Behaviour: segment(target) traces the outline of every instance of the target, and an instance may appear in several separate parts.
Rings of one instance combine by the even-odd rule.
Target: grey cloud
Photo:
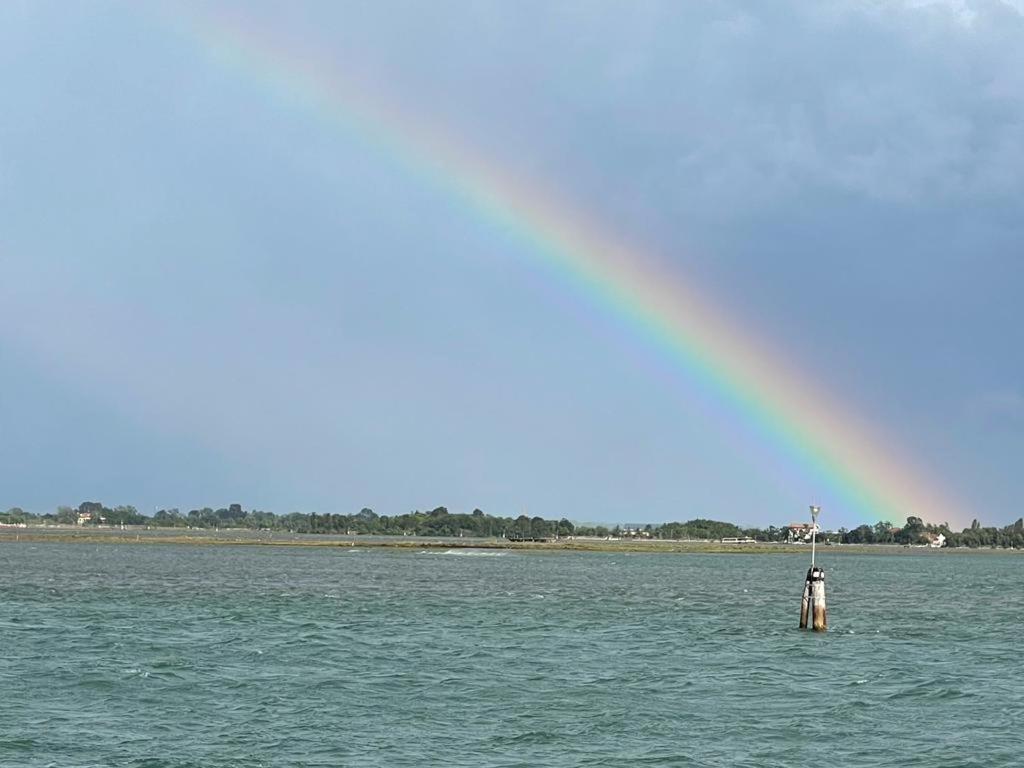
[[[1014,139],[1024,122],[1024,18],[1014,5],[996,0],[917,1],[841,0],[820,3],[654,2],[561,2],[408,4],[397,14],[393,5],[355,15],[338,11],[333,23],[321,18],[305,34],[332,38],[352,56],[345,64],[375,71],[404,98],[433,109],[451,109],[467,134],[486,127],[497,144],[517,153],[557,136],[561,144],[550,163],[565,152],[593,162],[608,161],[613,148],[662,168],[693,171],[699,157],[701,177],[690,180],[695,199],[719,188],[748,189],[752,181],[779,194],[808,183],[823,184],[884,200],[908,200],[922,194],[937,196],[1020,193],[1021,154]],[[638,177],[654,170],[634,167]]]
[[[1024,154],[1019,140],[1024,124],[1024,16],[1006,2],[876,2],[844,0],[829,3],[547,3],[459,5],[459,13],[428,14],[411,6],[397,25],[393,14],[367,19],[352,34],[347,49],[406,103],[415,103],[517,168],[530,169],[559,181],[573,178],[580,197],[605,197],[615,207],[656,198],[705,214],[735,213],[826,191],[871,201],[919,207],[1024,197]]]
[[[702,97],[716,129],[697,138],[697,148],[686,153],[701,196],[733,193],[732,203],[749,199],[749,189],[760,189],[763,195],[795,194],[808,187],[832,189],[887,202],[914,203],[1021,194],[1023,159],[1019,139],[1024,126],[1024,46],[1024,18],[998,3],[973,6],[971,23],[965,23],[961,12],[949,6],[918,8],[855,3],[843,6],[809,7],[784,16],[762,8],[756,19],[743,11],[731,25],[716,24],[701,36],[707,51],[687,87]]]

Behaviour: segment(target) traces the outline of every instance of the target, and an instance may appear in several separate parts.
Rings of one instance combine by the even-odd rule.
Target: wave
[[[461,549],[450,549],[443,552],[439,552],[434,554],[460,556],[490,557],[500,557],[509,554],[505,551],[485,550]]]

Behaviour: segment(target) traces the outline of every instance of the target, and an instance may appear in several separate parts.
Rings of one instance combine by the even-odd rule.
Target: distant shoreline
[[[591,552],[743,554],[809,554],[810,546],[783,543],[765,542],[738,544],[707,541],[565,538],[541,542],[528,541],[520,542],[499,538],[477,538],[435,537],[309,534],[294,534],[236,529],[214,530],[196,529],[185,532],[173,529],[128,529],[92,527],[88,529],[66,526],[34,526],[26,528],[0,527],[0,543],[54,543],[219,546],[255,546],[388,549],[405,550],[444,549],[481,549],[562,552],[566,551]],[[840,552],[874,554],[921,553],[1016,553],[1020,550],[1004,549],[934,549],[888,544],[846,544],[818,547],[822,556]]]

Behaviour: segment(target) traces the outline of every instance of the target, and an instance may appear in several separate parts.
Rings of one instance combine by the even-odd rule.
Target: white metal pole
[[[820,511],[820,507],[811,505],[813,506],[810,507],[812,520],[812,561],[811,566],[814,567],[815,563],[816,537],[816,530],[817,526],[816,523],[817,517]]]

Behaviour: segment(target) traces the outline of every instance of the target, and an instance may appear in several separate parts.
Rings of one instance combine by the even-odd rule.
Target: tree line
[[[61,506],[53,513],[34,515],[17,507],[0,514],[0,523],[17,524],[79,524],[85,526],[144,526],[169,528],[229,529],[236,528],[309,534],[367,534],[378,535],[499,537],[532,539],[575,536],[594,537],[713,540],[748,535],[748,530],[729,523],[703,519],[637,527],[576,524],[565,518],[553,520],[535,516],[506,517],[490,515],[477,508],[470,514],[452,513],[444,506],[400,515],[379,515],[366,507],[354,514],[312,513],[292,513],[279,515],[268,511],[246,510],[238,503],[215,509],[208,507],[182,512],[176,508],[157,510],[153,516],[143,515],[132,505],[109,507],[100,502],[86,501],[75,507]]]
[[[766,528],[743,528],[732,523],[698,518],[689,521],[640,526],[581,525],[564,518],[554,520],[528,516],[508,517],[490,515],[477,508],[470,513],[452,513],[444,506],[425,511],[416,510],[402,515],[379,515],[367,507],[354,514],[278,513],[253,509],[247,511],[238,502],[219,508],[206,507],[182,512],[176,508],[158,510],[150,517],[130,505],[109,507],[100,502],[84,501],[76,507],[59,506],[54,513],[34,514],[15,507],[0,514],[0,525],[57,524],[91,526],[146,526],[162,528],[241,529],[309,534],[494,537],[540,539],[569,536],[660,539],[665,540],[715,540],[746,537],[768,542],[783,542],[793,539],[789,526],[770,526]],[[932,525],[912,515],[901,528],[888,521],[818,534],[819,542],[842,544],[887,544],[922,545],[943,534],[949,547],[1003,547],[1024,548],[1024,518],[1004,528],[982,527],[977,520],[960,532],[953,532],[947,524]]]

